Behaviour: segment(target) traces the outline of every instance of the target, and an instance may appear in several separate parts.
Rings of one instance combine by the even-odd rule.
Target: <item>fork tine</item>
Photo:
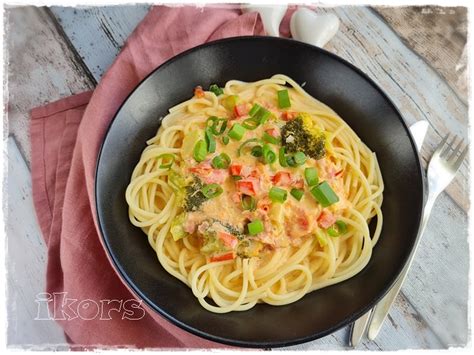
[[[464,141],[462,138],[461,138],[459,142],[453,150],[452,154],[447,158],[447,160],[453,163],[454,163],[456,156],[460,149]]]
[[[434,154],[435,156],[437,153],[439,156],[444,149],[445,147],[445,145],[450,135],[449,133],[448,133],[439,144],[436,148]]]
[[[451,151],[452,147],[455,142],[457,137],[455,135],[449,144],[449,142],[447,142],[445,147],[442,152],[441,151],[440,157],[448,159],[447,158],[447,156],[450,151]]]
[[[468,149],[469,145],[467,143],[464,149],[461,153],[460,155],[454,163],[452,163],[452,166],[455,171],[457,171],[461,165],[468,151]]]

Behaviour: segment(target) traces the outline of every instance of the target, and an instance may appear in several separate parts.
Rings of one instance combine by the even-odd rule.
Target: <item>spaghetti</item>
[[[376,156],[332,109],[309,95],[295,82],[285,75],[275,75],[271,78],[251,83],[231,80],[222,89],[213,84],[208,92],[197,86],[192,98],[170,109],[154,137],[149,140],[133,173],[126,194],[131,222],[145,232],[162,266],[172,275],[189,286],[203,307],[210,311],[219,313],[248,310],[258,303],[282,305],[297,301],[309,292],[343,281],[357,274],[367,265],[382,228],[383,181]],[[371,236],[368,224],[374,218],[377,226]]]

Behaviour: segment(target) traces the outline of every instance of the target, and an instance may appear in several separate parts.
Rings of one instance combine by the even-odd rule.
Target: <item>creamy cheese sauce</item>
[[[256,218],[263,223],[264,229],[250,239],[259,241],[271,249],[301,244],[305,237],[311,236],[320,228],[328,228],[348,205],[347,197],[344,191],[341,169],[333,162],[329,153],[319,160],[308,157],[304,164],[294,167],[282,167],[279,162],[278,155],[280,144],[268,144],[276,155],[276,160],[270,164],[264,164],[261,157],[256,157],[251,154],[251,148],[263,144],[252,142],[242,147],[243,143],[250,139],[261,139],[266,131],[276,137],[281,137],[281,128],[287,123],[280,118],[284,113],[267,103],[267,109],[272,111],[272,119],[252,130],[247,130],[240,140],[230,139],[227,145],[223,143],[221,137],[216,136],[216,152],[207,155],[206,160],[199,162],[191,158],[185,160],[185,173],[195,175],[205,184],[218,184],[224,190],[221,194],[204,202],[198,211],[186,213],[185,228],[188,232],[199,232],[198,226],[207,221],[218,221],[223,225],[231,226],[245,235],[245,225]],[[290,194],[292,188],[303,189],[306,185],[304,174],[305,168],[313,167],[318,170],[319,182],[327,181],[339,198],[338,202],[327,208],[323,208],[312,195],[306,187],[300,202]],[[225,152],[231,160],[230,167],[226,169],[217,169],[212,166],[212,159]],[[269,196],[270,189],[275,186],[287,191],[286,201],[282,202],[272,202]],[[255,210],[245,210],[242,205],[242,198],[245,194],[255,198],[256,206]],[[251,116],[247,114],[240,117],[227,117],[229,127],[236,123],[241,124]],[[197,135],[203,137],[206,126],[196,126]],[[232,174],[233,167],[239,167],[238,181]],[[255,102],[248,102],[247,108],[251,107]],[[246,238],[239,235],[240,240]]]

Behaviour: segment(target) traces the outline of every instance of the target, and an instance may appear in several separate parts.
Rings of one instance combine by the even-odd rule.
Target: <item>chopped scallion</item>
[[[221,135],[225,130],[227,126],[227,119],[223,118],[218,118],[214,116],[210,116],[212,117],[209,117],[206,123],[207,127],[211,132],[212,134],[217,135]],[[208,124],[211,123],[210,125]]]
[[[257,113],[253,116],[252,117],[258,120],[260,124],[262,124],[266,122],[269,117],[271,113],[271,112],[262,107],[261,107]]]
[[[249,110],[249,115],[252,116],[254,116],[262,107],[258,104],[254,104],[250,111]]]
[[[285,153],[285,147],[281,147],[279,150],[279,162],[282,167],[288,167],[287,159]]]
[[[213,92],[216,96],[218,96],[224,93],[224,92],[223,88],[220,88],[217,84],[213,84],[209,86],[209,91]]]
[[[339,231],[335,228],[333,227],[335,226],[330,226],[332,227],[329,227],[326,231],[329,236],[334,237],[338,237],[340,235]]]
[[[251,155],[258,158],[262,156],[263,152],[262,146],[258,145],[256,146],[254,146],[251,150]]]
[[[244,135],[246,130],[243,126],[238,123],[235,123],[232,127],[228,133],[228,136],[233,139],[238,141],[242,139],[243,135]]]
[[[161,163],[159,167],[161,169],[170,169],[173,164],[175,160],[175,155],[170,153],[164,153],[166,154],[161,154],[161,155],[157,157],[157,159],[161,159]]]
[[[300,152],[296,152],[293,156],[293,158],[295,162],[296,166],[298,166],[302,165],[306,162],[307,158],[305,154],[304,153],[299,151]]]
[[[315,199],[320,203],[322,207],[327,207],[339,201],[338,197],[327,182],[323,180],[323,182],[316,186],[311,189],[311,192]]]
[[[204,186],[201,190],[202,194],[207,198],[210,199],[218,196],[223,192],[223,188],[218,184],[214,184],[209,184]]]
[[[257,138],[252,138],[243,142],[239,147],[237,152],[238,156],[241,156],[243,153],[244,148],[248,145],[252,143],[262,143],[261,139]]]
[[[249,114],[253,120],[254,119],[260,124],[264,124],[270,115],[272,113],[258,104],[254,104],[249,113]]]
[[[276,187],[272,187],[269,192],[269,196],[272,201],[275,202],[283,203],[287,198],[287,191],[283,189]]]
[[[200,162],[204,161],[208,152],[207,149],[207,145],[205,141],[201,139],[196,143],[194,147],[193,154],[194,159],[198,162]]]
[[[288,166],[293,167],[295,167],[297,165],[294,158],[294,154],[291,154],[287,156],[286,159]]]
[[[346,223],[341,220],[337,220],[335,223],[337,226],[340,233],[343,234],[347,232],[347,227]]]
[[[305,179],[308,185],[309,186],[313,186],[318,184],[319,183],[318,172],[316,168],[312,167],[309,167],[305,169],[304,173]]]
[[[287,108],[291,107],[291,101],[290,103],[289,93],[287,89],[283,90],[277,91],[279,109],[280,108]]]
[[[292,188],[290,192],[290,193],[296,200],[300,201],[302,198],[304,194],[304,190],[295,188]]]
[[[247,224],[247,228],[250,235],[255,235],[261,233],[263,230],[264,232],[264,226],[261,220],[257,219]]]
[[[207,151],[210,153],[214,153],[216,149],[216,142],[214,137],[213,136],[213,135],[209,129],[206,129],[205,132],[205,138],[207,146]]]
[[[221,154],[214,157],[212,161],[212,166],[217,169],[227,169],[229,166],[231,162],[231,160],[229,156],[225,153],[221,153]]]
[[[327,234],[332,237],[337,237],[347,232],[347,227],[346,223],[340,220],[337,220],[334,225],[333,225],[326,230]]]
[[[264,132],[263,135],[263,140],[268,143],[275,144],[275,145],[280,143],[280,138],[278,137],[274,137],[268,133],[266,132]]]
[[[257,206],[256,200],[254,197],[247,195],[243,194],[241,199],[241,203],[243,210],[245,210],[254,211],[256,208],[256,204]]]
[[[265,164],[272,164],[276,159],[276,155],[274,151],[272,150],[268,144],[264,144],[262,149],[262,153],[263,161]]]
[[[249,130],[253,130],[257,128],[260,124],[260,122],[256,119],[252,117],[253,118],[248,118],[243,121],[242,126]]]

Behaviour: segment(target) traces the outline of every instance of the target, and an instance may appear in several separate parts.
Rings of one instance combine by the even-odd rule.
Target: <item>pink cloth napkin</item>
[[[48,249],[46,292],[50,299],[48,303],[50,316],[55,318],[65,331],[69,342],[73,345],[87,348],[117,346],[144,348],[215,348],[224,346],[200,338],[178,328],[138,301],[113,268],[99,236],[94,199],[94,184],[96,161],[99,149],[107,127],[120,105],[135,86],[156,67],[176,54],[202,43],[227,37],[265,34],[259,17],[256,13],[243,13],[235,6],[227,6],[198,8],[193,6],[177,7],[158,6],[153,8],[130,36],[120,54],[94,91],[73,96],[32,110],[31,121],[33,196],[38,220]],[[289,10],[281,26],[281,35],[289,36],[289,17],[293,10]]]

